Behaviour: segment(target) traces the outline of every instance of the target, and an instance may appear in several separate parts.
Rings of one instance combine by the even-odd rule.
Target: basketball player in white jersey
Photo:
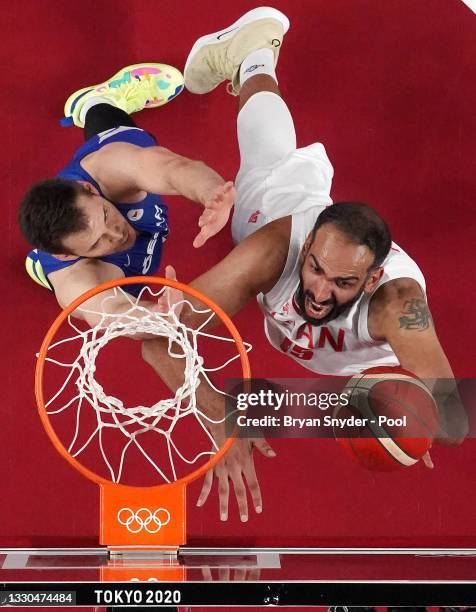
[[[316,374],[351,375],[373,366],[400,365],[424,379],[453,379],[452,370],[437,337],[426,300],[424,276],[416,263],[397,245],[392,243],[387,225],[371,207],[357,203],[332,203],[330,196],[333,168],[321,143],[298,149],[292,117],[279,92],[275,71],[279,50],[290,23],[284,14],[272,8],[262,7],[249,12],[224,30],[200,38],[191,49],[185,68],[185,86],[193,93],[204,94],[226,80],[231,93],[239,95],[240,107],[237,122],[241,164],[236,180],[237,198],[232,225],[233,237],[238,246],[216,266],[195,280],[192,285],[206,293],[231,316],[256,296],[264,316],[266,336],[276,349]],[[226,520],[228,509],[229,477],[233,482],[242,520],[248,517],[245,482],[250,490],[256,511],[261,511],[262,503],[252,459],[253,444],[269,457],[275,453],[262,441],[240,440],[215,471],[218,478],[221,515]],[[442,429],[453,442],[460,442],[466,434],[466,419],[446,390],[433,389],[434,394],[444,394],[448,412],[442,415]],[[143,346],[144,356],[165,380],[181,381],[174,364],[164,357],[164,347],[158,341],[146,341]],[[201,401],[210,408],[215,402],[217,414],[224,408],[211,389],[201,384]],[[213,483],[210,472],[205,480],[199,503],[205,502]],[[197,325],[196,314],[187,319],[188,326]]]

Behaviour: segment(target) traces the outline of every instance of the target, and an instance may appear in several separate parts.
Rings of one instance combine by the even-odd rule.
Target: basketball
[[[415,465],[429,449],[438,431],[437,409],[434,399],[425,384],[412,373],[399,367],[374,367],[366,370],[350,379],[343,391],[348,395],[348,404],[337,406],[333,416],[346,420],[340,422],[349,423],[333,430],[336,438],[354,460],[367,469],[375,471],[393,471]]]

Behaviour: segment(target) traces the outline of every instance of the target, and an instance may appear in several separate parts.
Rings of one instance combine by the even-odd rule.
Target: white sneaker
[[[184,70],[185,87],[192,93],[203,94],[212,90],[224,81],[230,81],[233,95],[238,95],[240,87],[239,82],[239,68],[244,59],[253,51],[264,48],[270,48],[274,53],[276,65],[283,37],[289,28],[289,19],[279,10],[269,7],[260,7],[247,12],[234,23],[223,30],[199,38],[192,47],[186,62]]]

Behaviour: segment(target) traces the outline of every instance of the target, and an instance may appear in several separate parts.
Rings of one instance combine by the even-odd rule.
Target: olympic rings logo
[[[158,533],[162,527],[166,526],[170,521],[171,517],[169,511],[163,508],[158,508],[153,512],[147,508],[140,508],[135,512],[131,509],[126,507],[119,510],[117,514],[117,519],[119,523],[127,528],[131,533],[135,534],[144,530],[151,534]]]

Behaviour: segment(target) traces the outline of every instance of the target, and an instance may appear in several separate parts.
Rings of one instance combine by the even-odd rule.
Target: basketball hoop
[[[35,390],[40,418],[51,441],[59,452],[77,471],[100,486],[100,542],[108,547],[132,549],[156,548],[174,549],[186,542],[186,486],[218,464],[233,443],[235,438],[228,437],[219,449],[205,425],[208,420],[213,423],[226,421],[213,421],[198,406],[196,392],[203,379],[217,392],[226,395],[211,382],[208,373],[221,370],[235,360],[240,366],[240,378],[249,379],[251,375],[247,353],[252,347],[244,343],[237,329],[226,313],[209,298],[198,290],[174,280],[157,277],[133,277],[108,281],[84,293],[63,310],[48,330],[38,355],[35,382]],[[105,391],[97,379],[98,359],[101,350],[114,338],[144,334],[163,338],[168,344],[168,357],[183,360],[185,380],[173,398],[163,399],[150,406],[128,406],[121,400]],[[149,486],[131,486],[121,482],[125,461],[132,448],[145,460],[145,464],[162,483]],[[191,458],[173,439],[173,434],[186,417],[191,419],[208,444],[212,443],[212,451],[198,451]],[[234,354],[215,367],[207,368],[200,349],[203,338],[233,348]],[[74,311],[93,312],[83,303],[107,291],[98,312],[93,313],[100,318],[96,326],[81,330],[78,322],[71,321]],[[168,288],[179,290],[184,297],[164,312],[149,310],[143,302],[160,299]],[[56,416],[67,417],[74,415],[74,434],[66,447],[52,422]],[[101,465],[108,472],[105,477],[76,458],[91,451],[96,445],[99,451]],[[159,441],[165,444],[168,466],[160,466],[143,440],[149,436],[153,442],[149,447],[155,448]],[[195,329],[189,328],[179,320],[183,307],[199,313],[204,321]],[[131,306],[120,314],[107,313],[107,301],[118,296]],[[209,334],[203,329],[217,315],[230,337]],[[117,464],[109,457],[106,442],[110,434],[119,440],[120,457]],[[46,371],[49,367],[54,369],[54,383],[59,378],[60,390],[46,395]],[[158,292],[146,286],[141,289],[137,298],[127,293],[127,286],[137,284],[159,286]],[[81,419],[92,421],[91,433],[81,442]],[[186,464],[187,474],[180,475],[176,466],[178,458]],[[72,358],[54,355],[65,351],[76,355]],[[64,329],[68,329],[69,336],[57,338]],[[200,461],[204,462],[189,473],[190,467]],[[216,351],[220,356],[227,351]],[[73,397],[65,397],[72,391]]]

